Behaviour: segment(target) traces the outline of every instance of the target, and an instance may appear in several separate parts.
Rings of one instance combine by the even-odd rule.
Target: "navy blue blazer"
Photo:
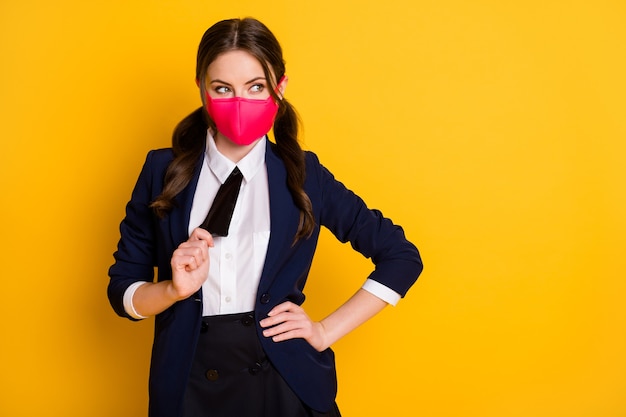
[[[305,297],[303,292],[317,243],[321,224],[325,226],[342,242],[350,242],[354,249],[373,261],[376,269],[368,276],[404,296],[421,272],[422,264],[417,248],[406,240],[403,230],[376,210],[370,210],[360,198],[335,179],[331,173],[321,165],[314,153],[306,152],[306,179],[304,188],[311,201],[317,226],[310,238],[293,243],[299,222],[299,212],[286,185],[287,174],[284,164],[268,140],[266,157],[269,187],[271,226],[269,245],[258,289],[255,310],[259,338],[269,359],[301,400],[313,409],[324,412],[330,409],[334,402],[337,388],[334,355],[331,348],[319,353],[302,338],[277,343],[263,336],[258,322],[275,306],[285,301],[303,304]],[[192,202],[203,158],[199,158],[193,180],[176,198],[176,207],[163,220],[156,217],[148,205],[162,192],[165,170],[174,157],[170,148],[149,152],[120,226],[121,237],[109,273],[108,297],[117,315],[130,318],[123,308],[123,294],[131,284],[140,280],[153,281],[154,267],[158,268],[158,281],[171,279],[170,256],[177,246],[188,239],[188,226]],[[201,327],[202,297],[201,292],[175,304],[156,317],[149,386],[151,417],[170,417],[180,415],[183,397]]]

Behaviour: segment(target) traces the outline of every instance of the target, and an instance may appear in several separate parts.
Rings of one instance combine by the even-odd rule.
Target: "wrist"
[[[173,280],[168,280],[170,281],[165,281],[167,284],[165,288],[165,295],[168,300],[173,304],[174,303],[182,300],[188,297],[181,295],[177,288],[175,286]]]
[[[320,353],[321,352],[329,348],[331,344],[328,340],[328,336],[326,332],[326,329],[322,321],[318,322],[315,322],[315,324],[318,328],[319,342],[318,346],[316,346],[316,351],[317,349]]]

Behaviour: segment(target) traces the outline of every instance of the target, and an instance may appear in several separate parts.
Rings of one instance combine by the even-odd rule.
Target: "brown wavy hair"
[[[206,79],[208,67],[220,54],[235,50],[243,50],[255,57],[262,65],[266,79],[271,83],[270,94],[280,105],[273,127],[277,153],[284,163],[287,171],[287,185],[300,212],[299,227],[294,242],[303,237],[308,237],[312,234],[315,224],[311,202],[303,187],[305,179],[305,162],[304,153],[298,142],[299,118],[294,108],[286,99],[278,97],[274,88],[285,73],[285,65],[280,44],[270,30],[261,21],[251,18],[224,20],[216,23],[204,33],[198,49],[196,71],[196,78],[199,82],[201,99],[204,104],[181,121],[174,130],[172,141],[174,157],[166,172],[162,194],[150,205],[159,217],[163,217],[174,208],[174,199],[189,183],[193,176],[196,162],[204,150],[207,128],[216,131],[215,125],[206,111],[205,104]]]

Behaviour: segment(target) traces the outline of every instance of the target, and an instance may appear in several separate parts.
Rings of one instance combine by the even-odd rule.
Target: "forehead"
[[[221,54],[208,66],[207,73],[209,81],[216,79],[224,81],[231,81],[235,82],[243,80],[244,82],[252,79],[256,77],[265,77],[263,68],[260,62],[254,56],[247,52],[242,50],[233,50]]]

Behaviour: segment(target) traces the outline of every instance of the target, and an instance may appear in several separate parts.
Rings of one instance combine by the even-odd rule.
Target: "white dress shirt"
[[[210,265],[208,278],[202,286],[203,302],[203,316],[239,313],[254,310],[256,294],[268,246],[270,233],[269,189],[267,171],[265,164],[266,140],[260,140],[247,155],[236,164],[223,155],[218,151],[212,136],[208,132],[206,151],[191,209],[189,227],[189,234],[203,222],[219,188],[226,180],[236,165],[243,175],[242,184],[230,225],[228,237],[214,237],[214,247],[209,248]],[[400,300],[400,295],[391,289],[373,280],[367,279],[362,288],[390,304],[394,305]],[[137,288],[146,283],[142,281],[129,286],[124,296],[124,305],[128,314],[137,319],[145,318],[136,312],[132,302],[132,298]]]

